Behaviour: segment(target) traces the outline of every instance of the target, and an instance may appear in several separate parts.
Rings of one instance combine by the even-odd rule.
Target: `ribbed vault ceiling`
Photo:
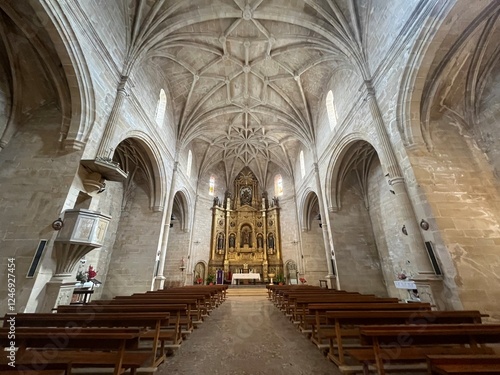
[[[292,167],[299,147],[312,148],[315,142],[315,125],[327,84],[335,67],[348,64],[359,55],[359,43],[351,26],[357,24],[355,7],[352,1],[274,0],[202,0],[192,1],[181,0],[177,1],[132,1],[129,8],[132,33],[126,75],[138,61],[155,64],[164,74],[173,101],[174,116],[178,131],[178,141],[182,149],[188,146],[193,150],[201,173],[222,161],[228,182],[245,166],[249,166],[263,183],[266,179],[270,164],[275,163],[292,175]]]

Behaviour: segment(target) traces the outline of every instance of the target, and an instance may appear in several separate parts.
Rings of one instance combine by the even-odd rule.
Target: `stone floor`
[[[247,375],[332,375],[341,374],[334,365],[325,358],[316,347],[293,326],[276,307],[263,296],[230,296],[219,308],[212,312],[203,324],[190,335],[173,357],[169,357],[165,363],[159,368],[158,375],[176,374]]]

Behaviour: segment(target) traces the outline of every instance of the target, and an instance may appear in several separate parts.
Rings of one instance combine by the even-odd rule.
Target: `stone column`
[[[338,289],[337,282],[336,278],[333,272],[331,260],[331,253],[330,242],[328,237],[328,233],[325,228],[321,228],[323,229],[323,236],[326,258],[328,273],[326,277],[328,281],[329,288]],[[326,219],[328,217],[328,213],[325,209],[320,179],[319,174],[319,168],[317,163],[314,163],[314,172],[317,189],[318,203],[320,211],[321,217]],[[322,226],[328,227],[329,219],[324,224],[322,221]]]
[[[406,238],[407,248],[405,252],[407,257],[407,269],[412,273],[411,278],[415,282],[420,293],[424,291],[429,296],[426,300],[431,303],[435,302],[435,297],[442,292],[442,283],[441,278],[437,277],[433,269],[429,258],[424,247],[424,243],[414,211],[408,194],[403,175],[400,169],[385,126],[372,83],[369,79],[365,81],[367,89],[367,100],[373,120],[382,155],[379,155],[386,169],[386,176],[391,187],[395,194],[397,213],[401,232],[404,225],[407,233]]]
[[[175,190],[176,181],[177,177],[178,161],[177,160],[174,164],[172,179],[168,200],[166,203],[166,208],[163,232],[162,237],[158,273],[155,279],[155,290],[162,289],[164,285],[165,278],[163,274],[164,270],[167,248],[168,243],[170,226]]]
[[[106,124],[102,138],[97,151],[96,157],[106,158],[111,157],[108,153],[110,146],[111,141],[114,134],[115,129],[118,117],[121,111],[124,101],[128,94],[125,88],[128,78],[128,76],[122,76],[119,84],[117,90],[117,94],[112,108]]]

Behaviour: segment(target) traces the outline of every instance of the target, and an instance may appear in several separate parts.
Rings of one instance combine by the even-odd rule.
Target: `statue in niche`
[[[270,233],[268,237],[268,245],[269,253],[272,254],[274,253],[274,250],[275,242],[273,233]]]
[[[258,248],[262,248],[263,246],[263,238],[261,234],[259,234],[257,238],[257,246]]]
[[[230,248],[234,248],[235,246],[235,235],[233,234],[231,234],[229,238],[229,246]]]
[[[249,243],[249,236],[248,232],[244,231],[242,234],[242,245],[248,245]]]
[[[224,248],[224,235],[221,233],[219,233],[217,243],[217,249],[219,250],[223,250]]]
[[[240,188],[240,204],[243,205],[251,205],[252,199],[252,191],[251,187],[247,186]]]

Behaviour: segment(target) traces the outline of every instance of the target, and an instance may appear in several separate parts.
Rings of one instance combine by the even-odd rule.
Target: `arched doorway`
[[[189,220],[189,204],[187,194],[183,191],[177,191],[174,197],[169,232],[164,271],[165,281],[164,287],[168,287],[184,285],[187,272],[188,261],[187,257],[190,240],[190,235],[188,226]]]
[[[328,274],[328,266],[325,254],[324,235],[319,206],[318,195],[314,192],[309,192],[305,197],[302,209],[302,248],[303,254],[301,255],[304,269],[303,273],[308,283],[312,285],[320,285],[319,280],[325,279]]]
[[[297,265],[295,261],[289,260],[285,263],[285,277],[288,285],[289,284],[297,284],[298,282],[298,272]]]

